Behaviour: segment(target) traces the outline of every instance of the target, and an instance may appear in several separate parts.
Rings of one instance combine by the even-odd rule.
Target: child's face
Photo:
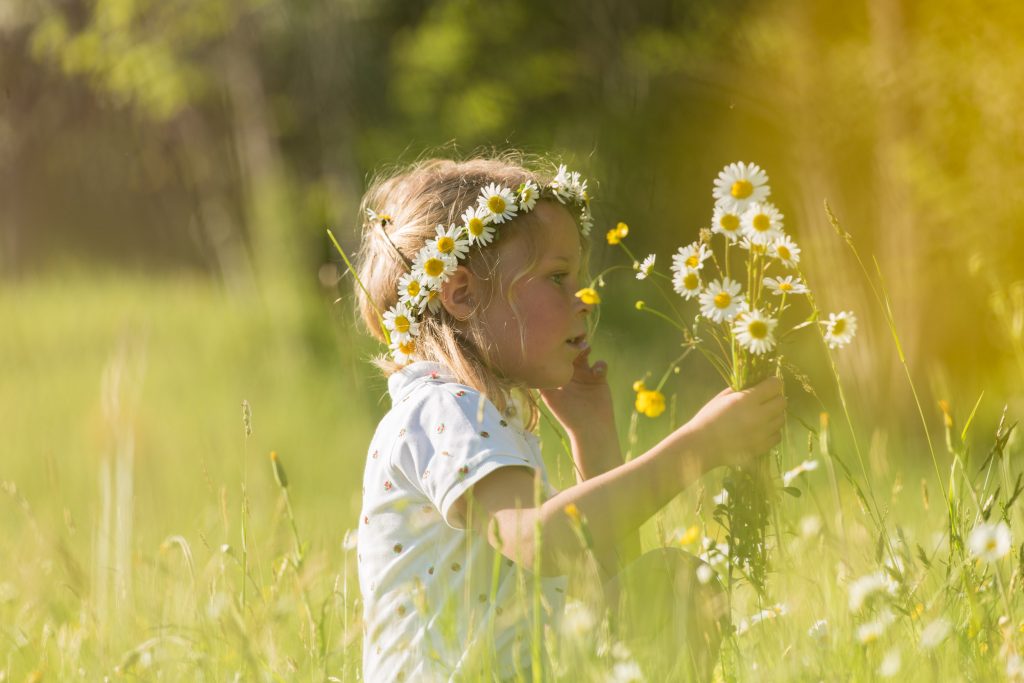
[[[481,315],[497,355],[497,362],[506,375],[534,388],[554,388],[564,386],[573,377],[573,362],[582,350],[580,343],[587,331],[585,318],[590,308],[574,295],[581,288],[578,279],[582,250],[579,229],[569,212],[562,205],[542,200],[532,213],[536,223],[510,234],[507,241],[499,246],[501,287]],[[522,272],[529,263],[531,256],[529,240],[532,236],[538,254],[537,262],[532,270],[512,284],[515,275]]]

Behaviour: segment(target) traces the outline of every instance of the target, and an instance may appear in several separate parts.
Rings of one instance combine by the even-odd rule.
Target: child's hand
[[[600,360],[591,365],[587,361],[592,348],[588,347],[578,355],[574,362],[574,374],[569,383],[559,389],[545,389],[540,391],[541,396],[547,406],[567,431],[572,433],[603,424],[613,426],[614,414],[611,393],[607,380],[607,363]]]
[[[742,465],[765,453],[782,439],[780,431],[785,419],[786,399],[783,393],[783,383],[778,377],[771,377],[750,388],[742,391],[726,389],[710,400],[683,428],[696,434],[706,448],[710,465]]]

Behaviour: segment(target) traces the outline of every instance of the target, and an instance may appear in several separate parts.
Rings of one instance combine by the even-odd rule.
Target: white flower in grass
[[[877,640],[883,635],[888,627],[895,621],[895,617],[891,611],[885,610],[879,615],[878,619],[867,622],[858,627],[857,632],[857,640],[863,644],[868,644]]]
[[[930,623],[922,630],[920,638],[920,646],[922,650],[929,650],[933,649],[939,645],[950,635],[952,628],[951,622],[947,618],[939,617]]]
[[[613,666],[606,679],[608,683],[628,683],[641,682],[645,680],[641,669],[635,661],[628,660],[616,662]]]
[[[741,216],[743,233],[752,243],[767,246],[771,244],[782,237],[783,216],[773,204],[767,203],[752,203]]]
[[[490,213],[485,207],[469,207],[462,215],[461,218],[470,244],[486,245],[490,243],[494,237],[496,230],[490,223]]]
[[[821,321],[826,327],[825,338],[830,348],[841,348],[845,346],[852,340],[857,328],[857,321],[853,313],[849,312],[829,313],[829,321]]]
[[[859,612],[864,606],[875,594],[880,593],[894,594],[898,586],[894,580],[883,571],[877,571],[859,578],[849,585],[849,608],[851,612]]]
[[[713,212],[712,221],[712,232],[722,234],[727,238],[730,243],[736,243],[742,233],[741,226],[741,218],[739,213],[727,210],[721,207],[716,207]]]
[[[675,271],[673,278],[673,287],[675,291],[688,300],[692,299],[700,294],[703,284],[697,271]]]
[[[591,633],[596,625],[596,618],[586,604],[577,600],[571,600],[566,603],[560,625],[560,629],[563,635],[576,639],[586,636]]]
[[[395,361],[400,364],[404,365],[412,362],[412,355],[416,350],[416,345],[415,340],[411,339],[402,342],[394,341],[390,344],[389,348]]]
[[[593,228],[594,223],[592,215],[588,209],[584,208],[580,214],[580,225],[582,236],[588,236]]]
[[[713,567],[728,561],[729,551],[729,545],[725,542],[717,542],[709,537],[704,537],[702,544],[703,551],[698,557],[709,565]]]
[[[528,180],[519,187],[518,192],[518,207],[520,211],[527,212],[532,210],[535,206],[540,194],[537,184],[533,180]]]
[[[799,465],[783,474],[783,485],[788,487],[796,477],[803,473],[816,470],[818,468],[819,464],[817,460],[806,460]]]
[[[795,268],[799,262],[801,250],[799,246],[787,235],[782,235],[773,242],[769,251],[770,255],[779,260],[785,266],[789,268]]]
[[[675,272],[696,271],[701,270],[705,261],[713,255],[702,242],[694,242],[690,244],[679,248],[673,258],[672,270]]]
[[[650,276],[654,268],[656,258],[656,254],[650,254],[639,264],[636,279],[641,280],[645,279]]]
[[[415,273],[407,273],[400,276],[398,290],[400,303],[405,305],[417,312],[422,312],[422,310],[427,292],[426,288],[416,275]]]
[[[555,177],[549,184],[549,186],[558,201],[564,204],[565,202],[573,199],[574,195],[574,186],[572,174],[568,172],[565,165],[559,165]]]
[[[477,201],[479,207],[486,209],[493,223],[500,224],[512,219],[516,216],[518,207],[515,197],[511,190],[494,182],[482,189]]]
[[[898,648],[893,648],[887,652],[879,666],[878,674],[884,678],[891,678],[898,674],[901,668],[901,655]]]
[[[457,260],[451,255],[441,253],[428,244],[419,251],[413,264],[412,273],[420,279],[422,284],[431,290],[440,286],[457,267]]]
[[[712,567],[709,564],[701,563],[696,570],[696,576],[699,582],[703,585],[707,584],[715,577],[715,573]]]
[[[409,311],[405,305],[400,303],[390,309],[383,314],[384,325],[389,331],[392,342],[399,342],[406,341],[414,337],[419,335],[419,325],[413,313]]]
[[[1012,543],[1012,535],[1010,529],[1005,522],[1001,521],[995,524],[981,522],[970,533],[968,537],[968,547],[971,555],[988,562],[993,562],[1003,558],[1009,553]]]
[[[823,619],[818,619],[808,630],[808,636],[815,640],[821,641],[826,639],[829,634],[829,626],[827,620]]]
[[[748,619],[741,620],[737,627],[737,635],[741,635],[748,631],[752,627],[762,622],[775,619],[781,616],[788,614],[788,607],[784,604],[778,604],[764,609],[753,615]]]
[[[805,539],[810,539],[816,537],[822,530],[822,519],[816,515],[807,515],[800,519],[800,526],[801,536]]]
[[[716,206],[738,213],[742,213],[750,203],[763,202],[769,195],[768,176],[760,167],[751,163],[740,162],[729,164],[720,172],[714,182],[713,196],[716,201]]]
[[[1018,654],[1010,654],[1007,659],[1006,668],[1006,672],[1007,676],[1010,681],[1020,681],[1024,680],[1024,659]]]
[[[774,349],[776,342],[772,334],[779,321],[767,316],[758,310],[739,313],[733,323],[732,330],[740,344],[750,352],[756,355],[761,355]]]
[[[800,279],[789,276],[773,278],[769,277],[764,278],[763,283],[771,292],[778,296],[781,295],[804,294],[808,292],[806,285]]]
[[[713,501],[715,505],[726,505],[729,500],[729,491],[723,488],[720,493],[713,497]]]
[[[470,243],[464,232],[462,227],[453,224],[446,228],[442,225],[436,226],[436,235],[430,243],[439,253],[455,257],[457,259],[463,259],[468,254]]]
[[[719,281],[712,281],[704,291],[700,293],[699,300],[701,307],[701,313],[706,317],[717,323],[730,322],[741,312],[744,298],[740,293],[740,284],[727,277]]]

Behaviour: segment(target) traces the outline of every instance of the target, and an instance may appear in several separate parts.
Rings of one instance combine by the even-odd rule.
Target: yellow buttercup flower
[[[648,417],[654,418],[660,415],[665,409],[665,398],[663,394],[656,390],[645,390],[637,392],[635,404],[636,410]]]
[[[606,238],[609,245],[615,245],[620,243],[629,233],[629,226],[623,222],[619,222],[616,227],[606,233]]]
[[[575,296],[580,299],[586,304],[591,305],[596,305],[601,303],[601,299],[598,293],[594,288],[586,287],[576,292]]]
[[[643,379],[633,382],[633,388],[634,392],[640,392],[645,390],[645,383]]]

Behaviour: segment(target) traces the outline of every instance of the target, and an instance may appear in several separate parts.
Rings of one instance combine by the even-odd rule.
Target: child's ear
[[[441,303],[448,313],[459,320],[466,320],[472,315],[476,307],[476,278],[465,265],[460,265],[456,269],[443,284],[440,291]]]

